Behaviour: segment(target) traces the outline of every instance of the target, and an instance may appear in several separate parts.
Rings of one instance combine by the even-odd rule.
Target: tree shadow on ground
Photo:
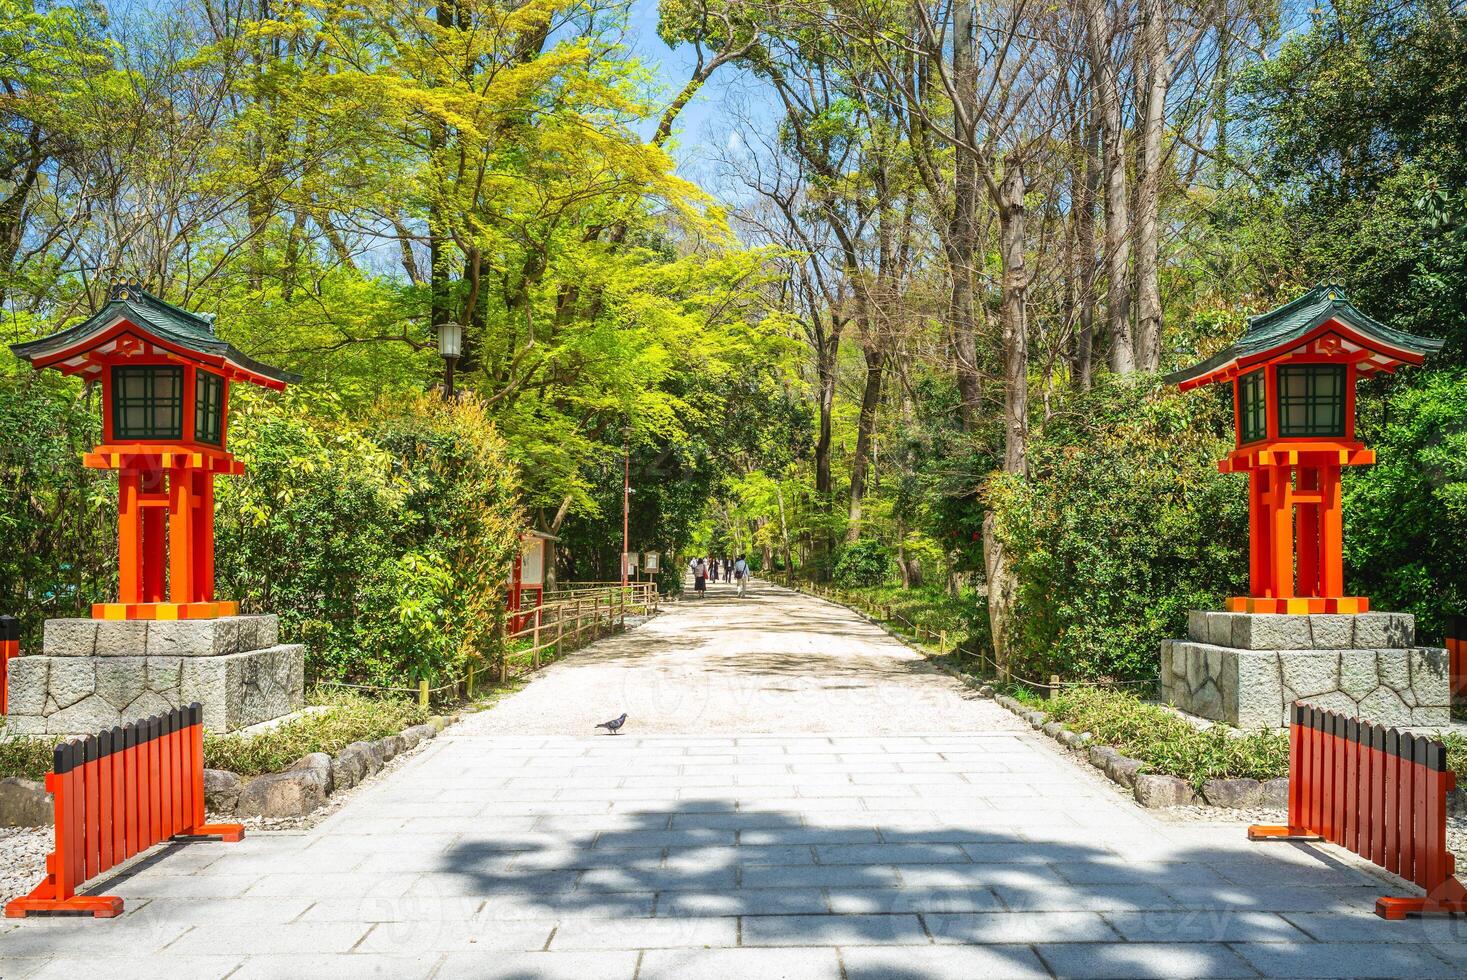
[[[995,971],[1025,972],[1035,967],[1035,945],[1082,943],[1092,959],[1124,974],[1128,958],[1143,951],[1132,943],[1285,943],[1274,948],[1284,971],[1305,966],[1314,940],[1371,939],[1381,930],[1389,940],[1441,944],[1467,941],[1467,925],[1433,920],[1389,924],[1368,915],[1377,896],[1404,893],[1317,848],[1283,844],[1185,849],[1163,862],[1129,860],[1097,831],[1095,843],[1076,843],[984,827],[982,817],[929,825],[920,819],[869,826],[780,808],[758,809],[712,794],[705,799],[677,801],[604,817],[605,829],[584,829],[596,819],[546,817],[536,832],[469,834],[440,855],[432,879],[453,894],[485,898],[480,915],[488,922],[538,917],[575,921],[574,929],[550,948],[621,949],[730,945],[734,935],[744,947],[890,947],[878,975],[903,980],[927,976],[922,968],[902,964],[902,947],[983,946],[992,954]]]

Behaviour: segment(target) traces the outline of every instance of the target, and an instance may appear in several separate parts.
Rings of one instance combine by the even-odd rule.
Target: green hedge
[[[1274,731],[1241,734],[1220,724],[1203,730],[1158,705],[1149,704],[1126,692],[1086,687],[1065,688],[1050,699],[1039,704],[1039,708],[1075,732],[1089,732],[1097,742],[1115,747],[1120,753],[1146,764],[1147,770],[1186,779],[1199,789],[1204,781],[1215,778],[1250,778],[1265,780],[1288,775],[1288,736]]]
[[[361,415],[348,417],[330,395],[305,390],[282,398],[255,398],[235,414],[230,445],[247,467],[244,476],[220,482],[217,540],[220,593],[241,599],[245,607],[279,613],[285,638],[307,644],[309,674],[316,678],[400,685],[423,677],[436,684],[461,674],[470,660],[490,660],[498,653],[493,632],[523,517],[516,503],[514,468],[488,417],[473,400],[450,405],[429,396],[404,396],[380,403]]]
[[[1224,597],[1246,589],[1247,543],[1247,493],[1242,479],[1217,473],[1216,463],[1231,447],[1232,411],[1215,397],[1180,394],[1150,378],[1121,379],[1102,374],[1091,393],[1069,397],[1031,441],[1029,479],[1006,478],[993,482],[987,495],[1018,578],[1017,634],[1011,638],[1013,670],[1025,677],[1154,679],[1162,639],[1183,635],[1188,609],[1219,608]],[[987,636],[986,608],[978,608],[974,636]]]

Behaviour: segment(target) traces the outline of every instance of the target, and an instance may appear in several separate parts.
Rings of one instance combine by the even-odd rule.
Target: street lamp
[[[446,400],[454,398],[454,367],[462,351],[463,329],[460,323],[446,322],[438,325],[438,348],[440,355],[445,360],[444,391]]]

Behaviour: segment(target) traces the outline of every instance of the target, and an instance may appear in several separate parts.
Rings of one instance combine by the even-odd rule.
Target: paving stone
[[[386,980],[416,980],[433,976],[442,958],[434,955],[386,955],[352,953],[343,955],[257,955],[246,958],[237,971],[229,975],[229,980],[319,980],[339,980],[344,977],[371,977]],[[156,980],[158,973],[154,972],[151,977]]]
[[[1126,912],[1114,912],[1106,916],[1111,925],[1128,942],[1306,942],[1310,939],[1282,917],[1273,913],[1215,909],[1209,910]]]
[[[972,980],[984,978],[1048,978],[1050,974],[1029,946],[991,945],[978,947],[899,947],[845,946],[840,952],[847,980],[913,980],[918,977],[928,980]]]
[[[738,889],[713,891],[672,891],[659,894],[656,907],[657,917],[690,916],[721,916],[799,914],[821,914],[833,911],[851,911],[847,909],[833,909],[825,891],[820,889]],[[892,911],[889,909],[872,909],[871,911]]]
[[[1090,980],[1137,980],[1144,978],[1167,980],[1178,977],[1246,977],[1254,975],[1253,968],[1229,947],[1221,944],[1070,943],[1037,945],[1034,949],[1056,977]],[[1313,976],[1341,975],[1323,971]]]
[[[106,964],[106,980],[158,980],[161,972],[194,980],[217,980],[225,977],[247,975],[236,972],[242,961],[242,957],[229,955],[169,956],[126,956],[108,957]],[[9,972],[5,966],[6,960],[0,957],[0,975],[9,980],[70,980],[95,974],[96,962],[86,959],[58,958],[37,966],[33,972],[24,974]]]
[[[815,852],[818,862],[823,865],[881,865],[967,863],[970,859],[964,848],[954,844],[928,843],[892,843],[879,845],[845,845],[815,846]]]
[[[359,923],[253,923],[247,928],[240,928],[239,923],[220,922],[198,924],[167,947],[170,954],[196,955],[226,953],[248,954],[267,950],[275,954],[298,953],[332,953],[349,951],[364,938],[370,927]]]
[[[842,975],[840,963],[834,948],[779,949],[739,948],[707,950],[650,950],[643,956],[637,980],[730,980],[734,978],[757,977],[763,980],[839,980]]]
[[[736,946],[738,939],[738,921],[731,917],[670,917],[650,919],[581,919],[562,923],[555,933],[549,948],[554,951],[672,948],[727,947]]]
[[[741,939],[744,946],[868,945],[875,944],[927,945],[930,941],[917,916],[905,914],[885,915],[829,915],[749,916],[742,919]]]
[[[1454,968],[1431,954],[1428,947],[1382,943],[1238,943],[1232,948],[1260,973],[1270,977],[1444,978],[1460,976]]]
[[[633,980],[639,957],[636,951],[551,952],[512,954],[490,951],[448,954],[433,975],[434,980],[565,980]]]
[[[935,942],[973,944],[1057,942],[1108,942],[1116,940],[1116,933],[1099,914],[1088,912],[1026,912],[1021,913],[931,914],[923,918]]]

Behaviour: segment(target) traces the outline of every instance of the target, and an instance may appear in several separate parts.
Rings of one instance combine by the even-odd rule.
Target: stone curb
[[[303,817],[322,806],[332,794],[351,788],[378,772],[397,756],[437,737],[445,728],[459,720],[458,714],[447,716],[432,716],[425,723],[409,727],[400,733],[369,742],[352,742],[332,756],[321,752],[306,754],[282,772],[264,774],[247,780],[231,772],[205,769],[205,792],[207,811],[224,816],[279,818]]]
[[[1021,718],[1033,728],[1054,739],[1119,786],[1130,791],[1138,804],[1149,809],[1188,805],[1210,806],[1222,809],[1268,806],[1285,807],[1287,802],[1287,777],[1261,781],[1254,779],[1211,779],[1204,783],[1201,793],[1196,792],[1190,783],[1178,777],[1144,772],[1145,763],[1123,755],[1109,745],[1093,744],[1090,733],[1075,733],[1043,712],[1005,695],[998,694],[988,685],[983,685],[978,692]]]

